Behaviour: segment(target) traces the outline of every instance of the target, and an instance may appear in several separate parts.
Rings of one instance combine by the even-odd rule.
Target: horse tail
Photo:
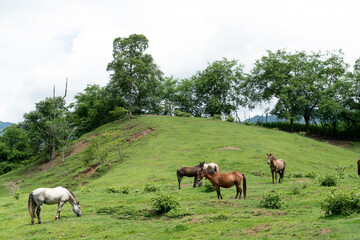
[[[244,199],[246,199],[246,191],[247,189],[246,178],[244,174],[242,174],[243,178],[243,187],[244,195]]]
[[[357,162],[358,166],[358,174],[360,177],[360,158]]]
[[[31,192],[29,196],[28,203],[28,210],[31,217],[32,218],[34,218],[34,209],[36,205],[36,203],[34,201],[33,192]]]

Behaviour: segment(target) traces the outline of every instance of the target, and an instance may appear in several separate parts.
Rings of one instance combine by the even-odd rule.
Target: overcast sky
[[[83,91],[88,84],[98,84],[105,87],[109,80],[109,74],[106,70],[106,66],[112,59],[112,43],[115,37],[128,37],[131,33],[143,34],[149,39],[149,47],[147,53],[151,54],[165,75],[180,79],[188,77],[205,68],[209,62],[223,58],[236,59],[245,66],[246,71],[250,70],[254,61],[266,54],[266,50],[276,50],[285,48],[289,51],[301,50],[310,51],[342,49],[345,54],[346,63],[353,64],[355,60],[360,57],[360,33],[359,29],[360,17],[360,2],[344,0],[339,1],[319,0],[233,0],[183,0],[175,1],[167,0],[161,1],[139,0],[115,1],[105,0],[92,1],[88,0],[38,0],[0,0],[0,121],[17,123],[23,120],[23,114],[35,109],[35,103],[52,96],[52,89],[55,84],[57,97],[64,95],[65,79],[69,79],[67,102],[72,102],[75,94]]]

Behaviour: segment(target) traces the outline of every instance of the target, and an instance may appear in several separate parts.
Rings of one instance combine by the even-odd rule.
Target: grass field
[[[347,149],[316,141],[299,135],[253,126],[248,126],[208,119],[148,116],[140,116],[128,121],[112,122],[84,136],[68,150],[68,156],[62,164],[60,158],[53,163],[35,163],[0,177],[0,239],[7,239],[239,239],[360,239],[360,214],[331,217],[325,217],[319,202],[334,188],[321,186],[317,178],[304,177],[309,173],[322,174],[337,174],[336,167],[340,166],[345,170],[343,179],[338,182],[337,189],[360,191],[360,179],[357,175],[356,160],[360,157],[359,144],[355,142]],[[240,171],[247,177],[247,199],[235,200],[236,187],[220,190],[224,199],[219,202],[215,192],[207,192],[205,187],[192,188],[193,179],[184,177],[181,190],[177,189],[176,169],[182,166],[196,166],[199,161],[214,162],[218,164],[221,172]],[[62,209],[60,221],[54,221],[57,205],[44,205],[42,211],[42,224],[31,225],[27,207],[28,196],[31,191],[39,187],[53,187],[62,185],[72,190],[82,205],[82,217],[76,217],[68,202]],[[157,193],[144,191],[145,185],[151,183],[163,193],[170,194],[180,203],[180,209],[161,215],[153,214],[151,200]],[[287,165],[283,184],[272,185],[271,176],[265,153],[272,153],[275,157],[284,159]],[[259,206],[263,193],[272,191],[279,193],[283,201],[283,207],[279,209],[267,209]],[[130,193],[110,193],[108,189],[124,189],[127,186]],[[14,190],[20,193],[18,201],[11,195]]]

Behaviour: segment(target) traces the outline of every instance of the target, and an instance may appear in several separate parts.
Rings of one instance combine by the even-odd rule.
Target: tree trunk
[[[290,118],[290,132],[293,133],[294,131],[294,119],[292,118]]]
[[[306,133],[309,134],[309,126],[310,116],[304,115],[304,119],[306,124]]]
[[[133,83],[129,82],[129,119],[133,118],[132,117],[132,102],[131,104],[132,98],[132,92],[131,94],[132,90],[132,84]]]

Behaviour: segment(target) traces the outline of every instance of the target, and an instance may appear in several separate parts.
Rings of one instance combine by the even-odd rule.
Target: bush
[[[345,166],[339,165],[335,167],[335,169],[340,179],[344,179],[345,171],[347,167]]]
[[[107,193],[117,193],[128,194],[129,192],[129,187],[115,188],[117,187],[108,187],[106,190]]]
[[[260,206],[267,208],[274,209],[280,209],[282,205],[281,197],[280,194],[279,194],[275,192],[266,192],[262,194],[262,198],[260,202]]]
[[[212,119],[219,120],[221,120],[221,115],[220,114],[216,114],[212,116]]]
[[[226,119],[226,121],[230,122],[234,122],[234,117],[230,116],[229,115]]]
[[[14,192],[13,198],[16,200],[19,200],[20,196],[20,192],[19,191],[15,191],[17,192]]]
[[[308,172],[305,174],[305,177],[312,179],[316,178],[317,175],[318,174],[312,171]]]
[[[190,113],[183,112],[179,110],[177,110],[174,112],[175,116],[182,117],[190,117],[193,115]]]
[[[321,175],[319,179],[321,187],[322,186],[336,186],[337,184],[337,180],[338,180],[336,176],[333,174],[329,175],[324,175],[326,176]]]
[[[290,193],[293,195],[299,195],[300,193],[300,188],[298,186],[294,185],[292,185],[290,189]]]
[[[147,184],[146,184],[144,188],[144,192],[153,192],[160,191],[158,190],[160,189],[153,184],[149,183]]]
[[[212,183],[210,183],[207,181],[205,182],[204,191],[207,192],[214,192],[216,190]]]
[[[355,212],[359,213],[360,211],[360,194],[353,191],[352,192],[346,191],[336,191],[334,188],[321,202],[321,209],[325,211],[325,215],[327,216],[332,215],[347,215],[351,214]]]
[[[167,194],[161,193],[159,192],[156,197],[152,198],[151,200],[153,204],[153,210],[160,214],[168,212],[172,210],[176,210],[179,206],[179,204],[177,200],[172,196]]]
[[[252,171],[251,174],[255,176],[265,176],[265,174],[262,169],[257,169],[259,170]]]

